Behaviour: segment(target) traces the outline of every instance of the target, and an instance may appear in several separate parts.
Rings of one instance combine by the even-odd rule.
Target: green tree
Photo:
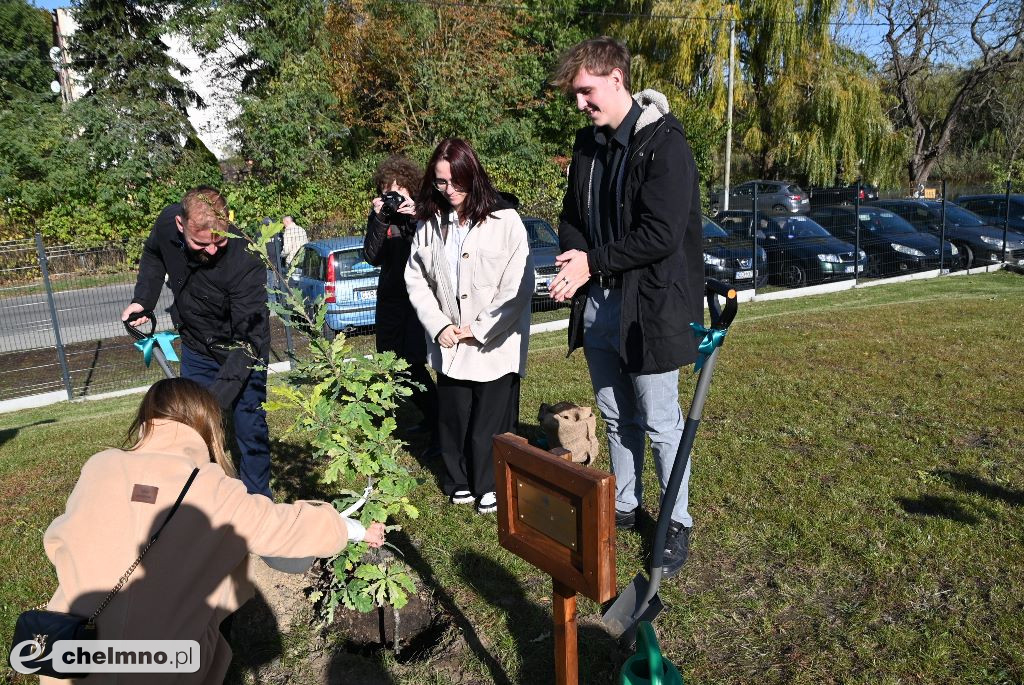
[[[52,22],[47,12],[30,6],[25,0],[0,0],[0,99],[9,100],[18,95],[17,89],[31,93],[50,94],[49,85],[54,79],[54,72],[50,66],[48,52],[52,43]]]
[[[912,186],[926,183],[938,160],[951,148],[955,134],[974,105],[992,95],[991,86],[1016,65],[1024,63],[1024,23],[1019,0],[985,0],[977,3],[947,2],[940,0],[877,0],[877,11],[887,24],[883,45],[886,50],[886,70],[892,91],[898,103],[896,122],[908,130],[911,141],[905,176]]]
[[[727,94],[725,86],[729,55],[730,22],[734,21],[738,51],[735,85],[736,136],[762,176],[792,175],[821,183],[832,182],[837,175],[845,181],[860,176],[877,179],[890,176],[903,148],[886,117],[888,103],[860,57],[833,44],[829,31],[830,23],[843,5],[839,0],[804,0],[791,5],[770,0],[742,0],[728,5],[702,0],[687,5],[685,13],[673,2],[627,0],[625,8],[646,15],[643,20],[622,21],[618,30],[633,50],[636,87],[650,86],[664,91],[673,102],[683,99],[701,103],[717,117],[724,118]]]

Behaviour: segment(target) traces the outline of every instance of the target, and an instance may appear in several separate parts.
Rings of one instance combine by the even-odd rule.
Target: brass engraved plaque
[[[573,551],[577,551],[578,512],[576,507],[542,489],[522,480],[516,479],[516,489],[518,496],[518,517],[520,521],[532,527]]]

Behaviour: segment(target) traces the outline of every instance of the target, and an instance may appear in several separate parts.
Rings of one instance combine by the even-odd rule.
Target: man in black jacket
[[[165,277],[175,299],[169,313],[182,341],[181,376],[194,380],[210,390],[226,415],[232,416],[240,461],[239,475],[249,492],[270,496],[270,455],[268,430],[263,403],[266,399],[266,370],[254,370],[252,365],[268,363],[270,342],[265,267],[257,257],[246,250],[245,240],[229,222],[226,201],[216,189],[204,186],[188,191],[182,200],[163,209],[143,247],[133,300],[121,316],[124,321],[133,313],[152,310],[156,306]],[[136,320],[138,326],[149,319]]]
[[[409,362],[409,372],[412,380],[422,385],[423,389],[414,391],[411,399],[423,416],[423,423],[410,430],[429,434],[430,444],[424,456],[438,456],[440,452],[438,445],[437,393],[436,386],[426,366],[427,348],[424,330],[410,302],[404,278],[405,267],[409,259],[412,238],[416,229],[414,193],[419,191],[423,175],[421,168],[408,158],[396,155],[388,158],[380,164],[373,179],[378,195],[373,201],[364,239],[364,252],[367,262],[381,269],[377,291],[375,324],[376,330],[376,348],[378,352],[392,351]],[[386,207],[382,196],[389,192],[398,193],[403,199],[396,207],[392,202]]]
[[[561,268],[549,287],[555,301],[572,300],[569,330],[569,352],[583,346],[598,404],[607,425],[610,461],[616,477],[616,523],[619,528],[633,528],[642,498],[642,475],[646,434],[650,437],[657,472],[663,492],[675,458],[684,423],[678,400],[678,368],[696,359],[696,342],[688,324],[703,320],[703,285],[702,234],[697,171],[681,125],[670,113],[665,96],[650,90],[630,96],[629,55],[623,43],[605,36],[581,42],[564,55],[553,82],[576,100],[576,105],[594,124],[577,132],[559,226],[561,253],[555,261]],[[672,518],[665,552],[664,573],[667,578],[678,573],[687,557],[691,519],[688,509],[688,465],[677,501],[671,504]]]

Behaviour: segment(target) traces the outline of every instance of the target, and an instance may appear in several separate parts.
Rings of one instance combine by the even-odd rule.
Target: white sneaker
[[[451,495],[450,500],[452,504],[468,504],[474,502],[474,498],[471,492],[467,490],[457,490]]]
[[[482,495],[477,503],[477,509],[478,513],[482,514],[495,513],[497,508],[496,493],[492,491]]]

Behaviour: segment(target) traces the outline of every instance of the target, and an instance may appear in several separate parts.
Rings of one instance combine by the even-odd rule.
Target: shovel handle
[[[737,294],[736,289],[714,279],[707,279],[705,283],[705,293],[711,317],[711,327],[717,329],[727,329],[731,324],[737,312]],[[726,302],[724,309],[718,303],[718,296],[725,298]]]
[[[129,335],[137,340],[142,340],[153,335],[156,327],[156,318],[153,310],[145,310],[138,312],[134,312],[129,315],[127,319],[122,322]],[[135,326],[133,322],[141,318],[148,318],[150,325],[149,333],[145,333]]]

